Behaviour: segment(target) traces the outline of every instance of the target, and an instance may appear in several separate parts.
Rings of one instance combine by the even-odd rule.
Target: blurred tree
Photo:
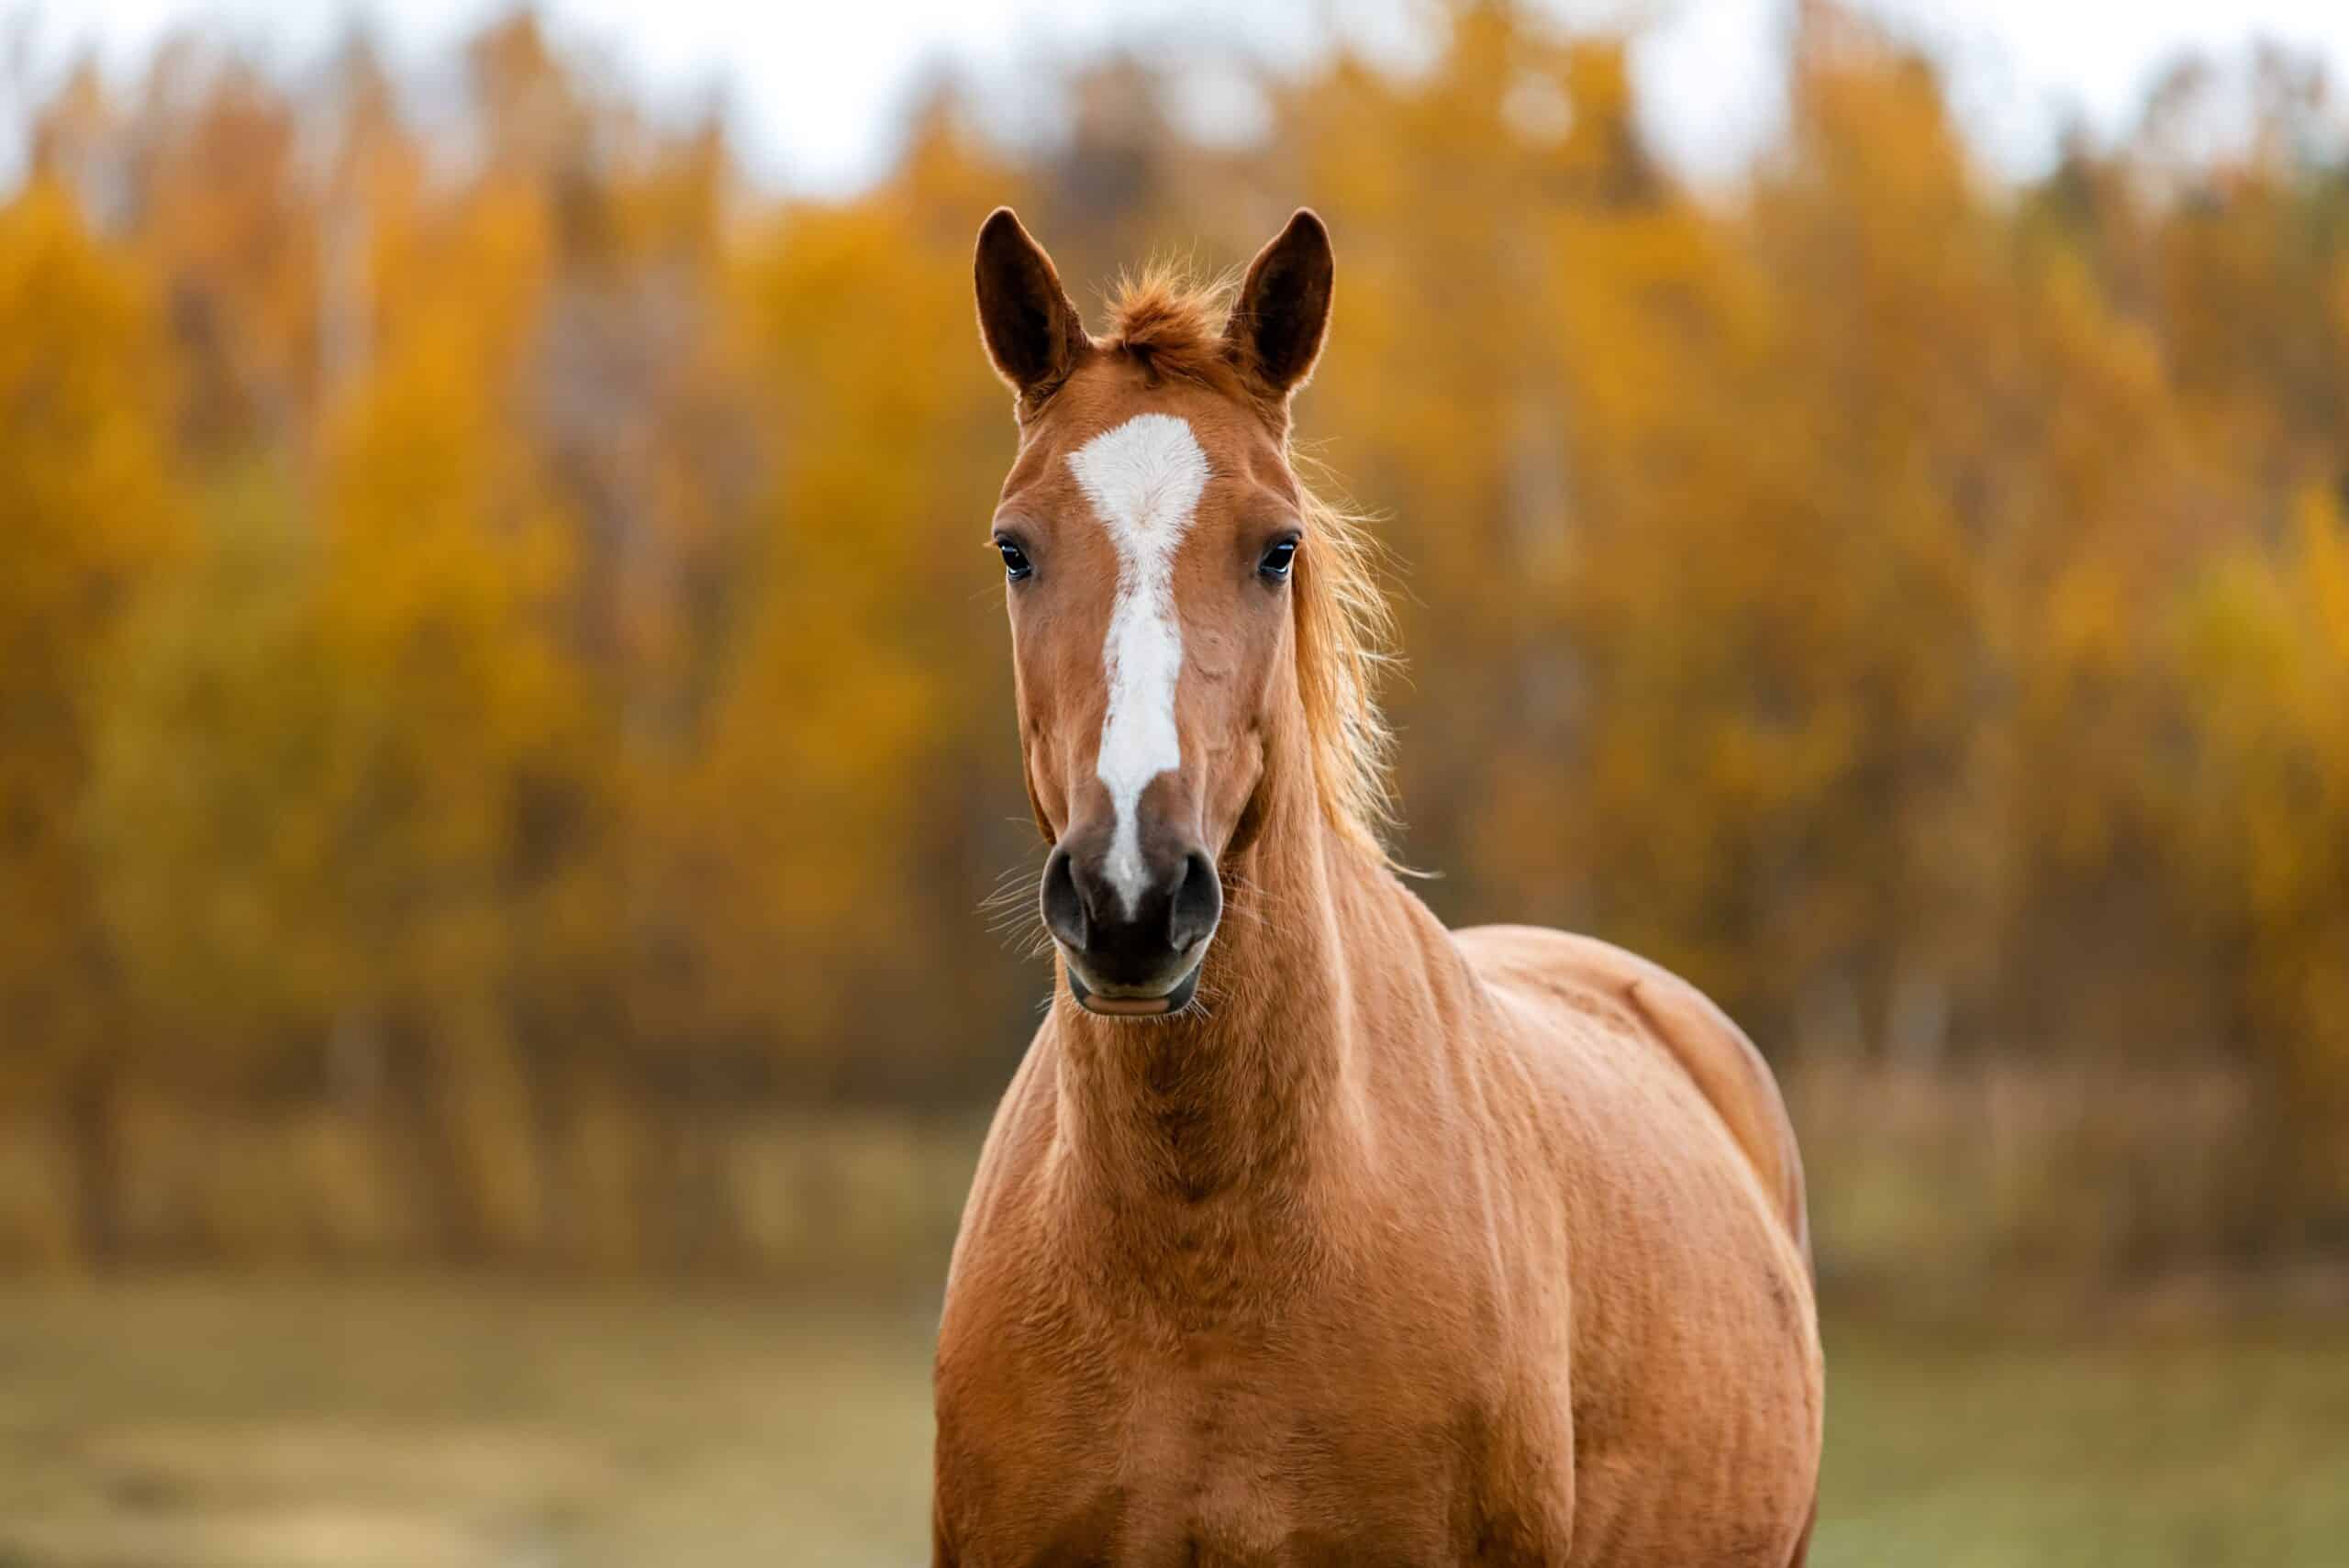
[[[689,1033],[781,1046],[777,1072],[806,1093],[858,1087],[920,1097],[974,1084],[1002,1044],[970,1038],[959,1020],[1007,1012],[1007,963],[962,962],[985,938],[974,895],[1033,835],[1003,827],[1021,801],[1004,661],[972,656],[1003,636],[985,563],[989,501],[1011,449],[1008,403],[980,356],[943,357],[936,346],[969,333],[968,236],[1007,183],[936,119],[890,184],[851,210],[794,209],[752,244],[739,278],[775,474],[762,506],[724,690],[712,710],[707,753],[679,782],[667,825],[675,837],[677,886],[694,898],[696,966],[672,975],[665,999]]]
[[[36,1095],[64,1106],[80,1133],[92,1244],[104,1248],[108,1103],[131,1038],[112,956],[102,932],[83,828],[98,715],[95,677],[145,587],[170,569],[183,542],[183,517],[170,466],[165,425],[170,382],[150,301],[136,271],[87,231],[65,190],[39,174],[0,208],[0,1093],[16,1104]]]
[[[30,111],[29,173],[0,212],[0,1034],[8,1107],[65,1121],[82,1150],[90,1240],[104,1246],[118,1101],[328,1107],[428,1173],[422,1232],[474,1251],[623,1256],[651,1244],[612,1196],[676,1163],[661,1129],[737,1105],[983,1099],[1025,1037],[1043,973],[1004,954],[974,906],[997,873],[1032,868],[985,517],[1014,444],[1004,395],[972,339],[968,246],[989,206],[1020,202],[1083,296],[1152,252],[1232,266],[1300,200],[1326,212],[1341,249],[1337,332],[1299,417],[1305,444],[1387,522],[1411,673],[1396,685],[1408,861],[1444,915],[1571,924],[1643,949],[1715,990],[1774,1054],[1915,1064],[2029,1052],[2111,1075],[2210,1063],[2262,1096],[2261,1205],[2226,1246],[2349,1225],[2348,806],[2349,179],[2322,72],[2283,53],[2181,66],[2117,146],[2074,137],[2046,179],[2003,187],[1975,161],[1932,62],[1825,0],[1791,7],[1787,131],[1731,189],[1687,190],[1645,146],[1630,43],[1492,0],[1460,0],[1408,72],[1343,52],[1295,78],[1242,83],[1270,123],[1261,141],[1188,136],[1183,83],[1146,55],[1080,62],[1032,89],[1066,111],[1056,137],[993,147],[951,81],[914,103],[888,176],[837,201],[766,201],[741,183],[718,118],[652,115],[521,13],[479,35],[442,120],[426,120],[360,34],[299,83],[183,40],[127,91],[82,70]]]
[[[2341,1130],[2349,1121],[2349,524],[2336,492],[2311,488],[2299,498],[2290,540],[2281,551],[2241,548],[2205,579],[2191,623],[2192,684],[2205,773],[2178,837],[2195,853],[2208,928],[2239,960],[2232,974],[2245,1025],[2277,1075],[2267,1112],[2284,1136],[2273,1144],[2266,1222],[2288,1224],[2318,1197],[2337,1215],[2349,1194],[2349,1157]]]

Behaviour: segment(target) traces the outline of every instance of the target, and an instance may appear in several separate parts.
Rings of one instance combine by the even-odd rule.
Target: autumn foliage
[[[968,258],[979,218],[1012,201],[1085,294],[1152,252],[1230,264],[1303,200],[1330,220],[1341,266],[1332,345],[1299,422],[1353,498],[1383,518],[1408,664],[1385,695],[1400,729],[1398,853],[1446,917],[1572,925],[1646,951],[1709,987],[1780,1062],[2063,1060],[2111,1083],[2176,1069],[2221,1071],[2251,1097],[2256,1130],[2212,1247],[2288,1248],[2349,1226],[2349,172],[2306,68],[2269,56],[2235,73],[2251,128],[2214,151],[2194,134],[2224,73],[2181,68],[2118,147],[2076,146],[2044,179],[2002,183],[1973,155],[1930,64],[1820,5],[1799,12],[1786,132],[1731,189],[1691,190],[1643,147],[1623,45],[1466,6],[1424,72],[1397,77],[1349,56],[1264,88],[1273,129],[1252,145],[1186,140],[1148,66],[1101,61],[1067,83],[1073,127],[1048,146],[992,146],[942,94],[910,117],[895,170],[852,199],[779,200],[743,180],[718,128],[656,122],[517,19],[471,45],[462,102],[427,119],[360,46],[306,83],[175,50],[128,90],[84,73],[29,112],[31,158],[0,222],[0,1120],[61,1150],[61,1252],[106,1252],[120,1227],[122,1149],[161,1106],[260,1106],[377,1125],[429,1198],[384,1233],[484,1254],[537,1249],[580,1207],[626,1206],[651,1125],[740,1106],[976,1105],[997,1088],[1047,982],[978,906],[1032,869],[986,517],[1012,447],[1008,405],[974,339]]]

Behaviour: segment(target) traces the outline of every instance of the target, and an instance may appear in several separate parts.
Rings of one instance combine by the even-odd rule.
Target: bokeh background
[[[495,12],[445,40],[289,5],[106,42],[28,11],[0,32],[0,1561],[45,1565],[902,1564],[926,1560],[927,1357],[944,1260],[979,1135],[1050,983],[1019,939],[1039,849],[1023,808],[989,515],[1012,430],[972,326],[969,246],[989,207],[1015,203],[1087,305],[1123,265],[1166,253],[1236,264],[1304,200],[1330,220],[1341,268],[1333,345],[1299,412],[1311,449],[1385,524],[1407,662],[1386,694],[1402,731],[1400,852],[1445,917],[1567,924],[1643,951],[1704,984],[1754,1035],[1784,1080],[1809,1156],[1832,1377],[1819,1565],[2349,1562],[2349,44],[2235,43],[2165,57],[2110,109],[2054,114],[2021,141],[1941,32],[1883,8],[1776,3],[1731,73],[1766,110],[1740,129],[1698,59],[1707,8],[1438,4],[1315,11],[1269,47],[1229,7],[1020,36],[965,71],[951,29],[907,88],[846,48],[794,61],[863,108],[846,161],[797,171],[759,139],[755,72],[680,95],[633,68],[662,21]]]

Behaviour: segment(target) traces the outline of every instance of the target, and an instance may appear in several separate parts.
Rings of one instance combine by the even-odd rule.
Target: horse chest
[[[1495,1542],[1474,1421],[1391,1363],[1319,1351],[1299,1359],[1235,1351],[1211,1340],[1189,1340],[1142,1373],[1093,1375],[1080,1368],[1026,1366],[1016,1353],[941,1407],[941,1497],[948,1499],[962,1568],[1113,1564],[1119,1568],[1448,1568],[1512,1560]]]

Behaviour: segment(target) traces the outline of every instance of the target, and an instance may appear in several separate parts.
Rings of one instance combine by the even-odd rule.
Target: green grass
[[[2085,1563],[2275,1568],[2349,1564],[2349,1327],[2181,1331],[2100,1339],[2078,1330],[2009,1340],[1979,1328],[1956,1334],[1898,1333],[1848,1325],[1830,1334],[1829,1450],[1815,1568],[1895,1562],[1955,1568],[2023,1568]]]
[[[417,1284],[151,1283],[88,1288],[0,1287],[0,1568],[580,1568],[909,1564],[926,1561],[928,1308],[918,1300],[861,1309],[717,1292],[632,1292],[445,1280]],[[2313,1565],[2349,1562],[2349,1328],[2318,1325],[2148,1336],[1900,1330],[1842,1318],[1831,1325],[1829,1473],[1814,1563],[1843,1565]]]

